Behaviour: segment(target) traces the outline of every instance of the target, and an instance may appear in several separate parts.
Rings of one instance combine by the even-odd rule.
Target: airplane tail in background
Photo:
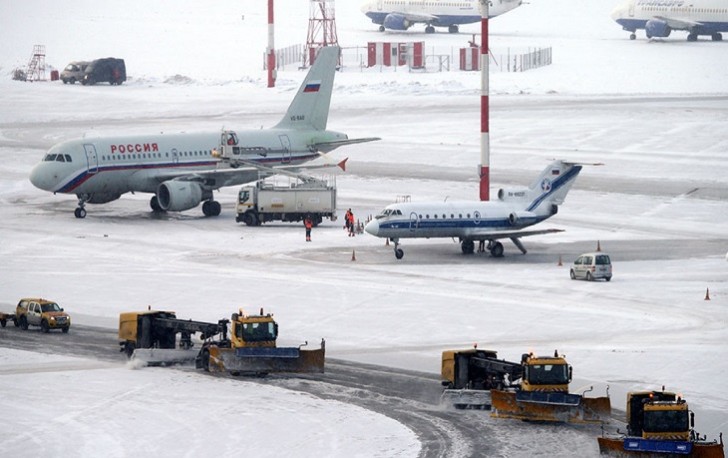
[[[336,46],[327,46],[320,49],[314,62],[282,120],[274,128],[326,130],[327,122],[335,72],[339,57],[340,48]]]
[[[550,209],[554,205],[561,205],[579,173],[582,169],[582,165],[573,163],[556,160],[549,165],[529,187],[528,194],[530,203],[526,209],[527,211],[534,212],[544,204],[548,205]]]

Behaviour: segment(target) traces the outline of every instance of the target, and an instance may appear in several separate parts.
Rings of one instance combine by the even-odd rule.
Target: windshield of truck
[[[535,365],[528,366],[528,383],[536,385],[544,385],[569,384],[568,365],[564,364],[557,365],[547,364]]]
[[[241,190],[239,194],[239,202],[242,203],[246,202],[249,200],[250,196],[250,191],[248,190]]]
[[[244,341],[249,342],[271,341],[276,339],[277,335],[277,330],[275,324],[272,322],[266,322],[264,323],[245,323],[241,325],[242,331],[242,337]]]
[[[689,427],[688,410],[651,410],[644,412],[644,423],[643,430],[646,432],[683,432],[688,431]]]
[[[55,303],[44,303],[46,304],[41,304],[42,313],[43,312],[56,312],[61,311],[61,308]]]

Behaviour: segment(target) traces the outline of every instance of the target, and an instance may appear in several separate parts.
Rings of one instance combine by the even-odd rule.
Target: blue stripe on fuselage
[[[442,27],[453,25],[468,24],[480,22],[482,18],[480,15],[448,15],[446,16],[438,16],[438,18],[430,22],[430,25]],[[377,13],[373,12],[369,12],[365,14],[371,19],[373,23],[382,25],[387,15],[392,14],[389,12]]]

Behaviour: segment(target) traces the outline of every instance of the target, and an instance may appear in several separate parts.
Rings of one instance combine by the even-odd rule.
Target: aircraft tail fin
[[[320,48],[314,62],[282,120],[274,128],[326,130],[327,122],[335,72],[339,57],[340,49],[337,45]]]
[[[556,160],[543,170],[539,176],[529,187],[530,203],[525,210],[533,212],[544,204],[548,205],[551,209],[553,205],[561,205],[573,184],[576,178],[582,169],[582,165],[580,164]]]

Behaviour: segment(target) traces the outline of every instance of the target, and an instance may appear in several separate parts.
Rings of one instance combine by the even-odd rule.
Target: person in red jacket
[[[307,216],[304,220],[304,224],[306,235],[306,241],[309,242],[311,241],[311,230],[313,226],[313,223],[310,216]]]

